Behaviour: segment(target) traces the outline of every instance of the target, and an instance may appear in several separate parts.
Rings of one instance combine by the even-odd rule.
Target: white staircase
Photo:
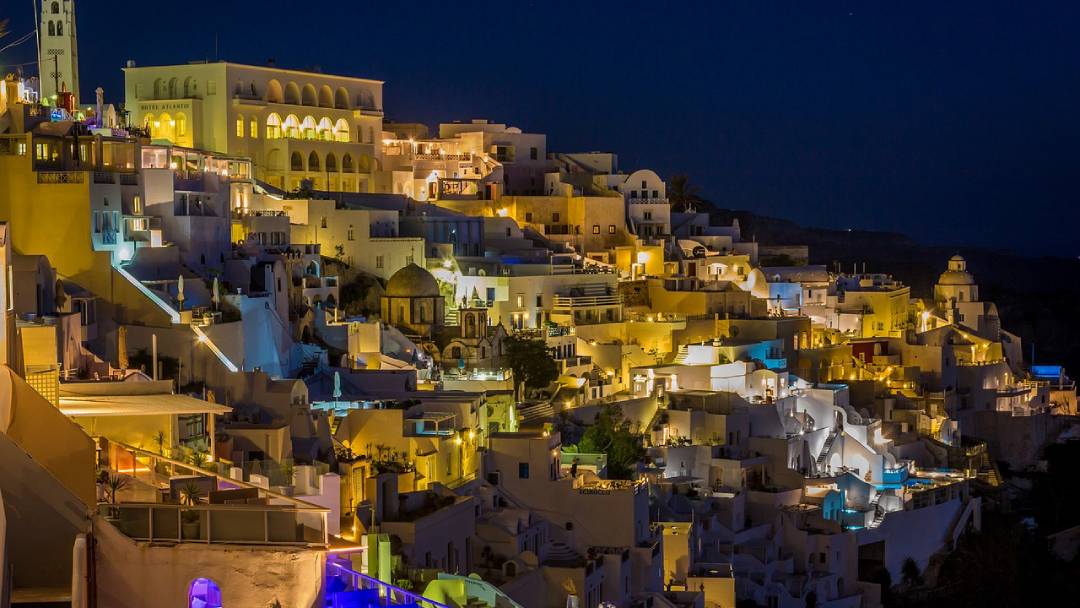
[[[823,470],[826,459],[837,436],[837,431],[833,428],[828,436],[822,449],[817,459],[817,468],[819,472]]]

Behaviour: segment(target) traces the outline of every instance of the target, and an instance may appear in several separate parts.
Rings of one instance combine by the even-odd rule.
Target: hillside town
[[[73,0],[40,3],[42,78],[6,74],[0,96],[0,606],[258,608],[596,608],[875,607],[901,581],[930,576],[1004,491],[1002,462],[1015,472],[1039,466],[1043,447],[1077,431],[1077,387],[1062,366],[1031,363],[959,253],[940,261],[940,276],[929,294],[864,266],[814,265],[800,243],[759,243],[737,223],[720,224],[682,176],[620,165],[617,152],[549,150],[545,133],[526,133],[497,117],[428,125],[388,120],[382,80],[276,66],[204,61],[122,66],[125,88],[81,99]]]

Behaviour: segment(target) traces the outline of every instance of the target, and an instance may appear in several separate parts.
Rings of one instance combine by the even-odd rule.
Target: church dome
[[[948,260],[948,269],[939,276],[938,285],[949,285],[958,286],[975,284],[974,278],[966,269],[966,261],[960,254],[955,254]]]
[[[391,297],[405,297],[410,298],[437,297],[441,296],[437,281],[429,272],[414,263],[410,263],[393,274],[387,283],[386,296]]]

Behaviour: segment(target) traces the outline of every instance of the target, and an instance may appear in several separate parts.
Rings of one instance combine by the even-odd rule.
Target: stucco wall
[[[129,540],[106,521],[95,519],[97,605],[114,608],[187,608],[187,590],[194,579],[204,577],[212,580],[221,588],[223,606],[260,608],[273,606],[275,601],[288,608],[316,608],[322,606],[325,555],[322,551],[298,549],[273,549],[210,545],[199,543],[183,543],[172,546],[151,546]]]

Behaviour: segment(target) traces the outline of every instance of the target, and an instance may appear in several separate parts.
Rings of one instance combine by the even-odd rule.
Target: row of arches
[[[177,77],[173,77],[166,80],[162,78],[156,78],[154,82],[154,99],[173,99],[188,98],[196,96],[198,92],[197,80],[190,76],[184,79],[181,87],[181,82]]]
[[[309,82],[301,86],[291,80],[284,85],[276,79],[272,79],[267,83],[266,101],[273,103],[281,103],[316,107],[342,109],[350,109],[354,106],[362,108],[374,108],[374,96],[371,92],[365,91],[359,92],[354,105],[347,90],[343,85],[334,90],[328,85],[323,85],[318,89]]]
[[[327,153],[325,157],[321,157],[315,150],[305,155],[298,151],[293,151],[290,156],[289,170],[294,171],[327,172],[335,173],[340,172],[351,173],[357,171],[368,174],[371,170],[371,159],[365,155],[361,155],[358,162],[354,162],[353,157],[347,153],[341,157],[340,165],[337,157],[333,152]]]
[[[280,138],[347,142],[351,141],[350,125],[343,117],[332,124],[329,118],[324,117],[317,122],[311,115],[305,116],[302,121],[294,114],[289,114],[283,121],[279,114],[271,113],[266,119],[265,138],[270,139],[280,139]],[[239,136],[242,131],[243,116],[239,115],[237,119],[237,132]],[[373,130],[369,128],[369,132],[373,137]]]
[[[144,127],[150,132],[151,139],[166,139],[177,143],[177,139],[187,136],[187,118],[185,112],[177,112],[174,116],[166,112],[159,115],[149,114],[144,115],[143,120]]]
[[[47,29],[49,36],[63,36],[63,29],[64,25],[62,21],[56,21],[56,22],[49,20]]]

